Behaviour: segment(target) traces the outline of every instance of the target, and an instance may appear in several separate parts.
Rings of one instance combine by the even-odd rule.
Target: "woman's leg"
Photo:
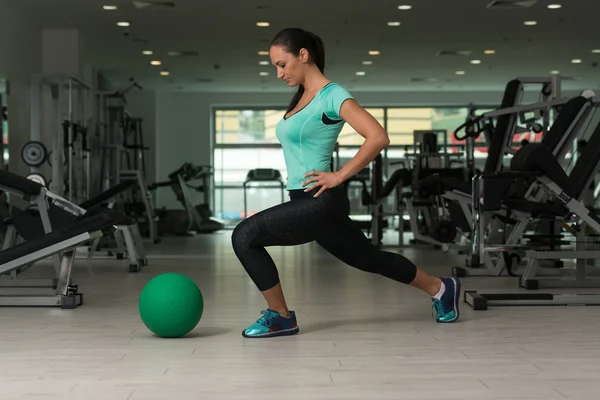
[[[276,266],[265,247],[274,246],[286,246],[303,244],[315,240],[318,231],[327,223],[334,207],[331,196],[327,194],[315,199],[301,192],[292,195],[292,201],[275,206],[258,213],[242,221],[234,230],[232,236],[232,245],[236,255],[252,280],[261,292],[267,303],[268,309],[263,312],[263,316],[254,324],[244,330],[243,335],[247,337],[269,337],[297,333],[298,329],[294,312],[289,310],[285,301]]]
[[[316,242],[333,255],[340,260],[351,266],[364,271],[381,275],[401,283],[407,284],[427,292],[433,299],[433,304],[437,322],[455,322],[459,316],[459,310],[460,282],[454,278],[437,278],[426,273],[409,260],[401,255],[396,253],[384,251],[373,245],[366,237],[358,225],[348,217],[347,212],[343,215],[338,213],[332,222],[323,226],[320,230]],[[339,191],[336,195],[336,202],[343,205],[346,200]]]

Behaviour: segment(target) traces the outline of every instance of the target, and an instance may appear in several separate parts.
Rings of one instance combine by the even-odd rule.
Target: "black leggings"
[[[268,246],[286,246],[302,244],[314,241],[340,260],[351,266],[364,271],[381,275],[402,283],[409,284],[414,280],[416,273],[416,266],[406,258],[398,254],[380,250],[370,242],[356,223],[349,218],[349,201],[343,188],[337,187],[324,191],[317,199],[312,196],[319,190],[317,188],[305,193],[303,189],[290,191],[290,201],[262,211],[242,221],[233,231],[232,240],[233,249],[245,269],[260,291],[270,289],[279,283],[278,271],[271,257],[264,248]]]

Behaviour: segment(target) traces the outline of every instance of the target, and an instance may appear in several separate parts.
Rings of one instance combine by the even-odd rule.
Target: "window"
[[[278,144],[275,134],[275,126],[283,117],[286,110],[261,110],[248,109],[244,110],[215,110],[215,141],[216,145],[225,144]]]
[[[214,113],[215,145],[214,152],[214,203],[213,212],[216,217],[226,220],[229,226],[234,225],[246,216],[274,205],[281,203],[281,186],[274,182],[251,183],[246,189],[247,212],[244,207],[244,193],[243,184],[249,171],[258,168],[269,168],[278,170],[285,181],[287,174],[282,151],[275,134],[275,128],[277,124],[285,114],[285,110],[269,109],[217,109]],[[284,202],[287,198],[287,193],[283,191]]]

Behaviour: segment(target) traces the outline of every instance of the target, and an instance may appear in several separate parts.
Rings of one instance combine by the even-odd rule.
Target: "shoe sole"
[[[242,336],[246,338],[254,339],[261,338],[269,338],[283,336],[288,336],[296,334],[300,331],[298,327],[290,329],[284,330],[269,333],[261,335],[246,335],[244,331],[242,331]]]

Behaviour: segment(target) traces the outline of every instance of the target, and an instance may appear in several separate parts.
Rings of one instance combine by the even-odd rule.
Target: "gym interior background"
[[[67,182],[56,187],[50,153],[63,130],[55,115],[69,109],[67,91],[61,92],[60,103],[53,102],[50,87],[58,81],[84,88],[84,96],[72,96],[74,109],[87,111],[78,122],[87,129],[88,138],[105,134],[98,117],[113,105],[141,123],[126,135],[137,143],[121,151],[144,163],[140,192],[148,191],[150,203],[140,201],[145,254],[126,244],[125,261],[99,256],[76,260],[72,280],[86,296],[86,303],[73,310],[10,306],[1,309],[0,355],[4,360],[0,387],[1,399],[75,398],[106,399],[198,398],[278,398],[282,391],[272,383],[290,385],[287,398],[327,398],[591,398],[597,388],[597,308],[493,307],[481,314],[465,303],[461,325],[439,326],[431,322],[428,297],[348,268],[313,245],[269,250],[278,265],[290,302],[300,315],[301,334],[291,339],[247,343],[239,335],[264,305],[230,248],[230,230],[246,216],[282,201],[278,181],[247,188],[245,204],[243,183],[251,169],[277,169],[285,180],[286,171],[274,131],[294,91],[277,79],[268,55],[269,41],[280,28],[296,26],[318,33],[326,44],[327,77],[345,86],[385,127],[392,141],[382,163],[384,179],[389,178],[400,162],[416,159],[415,131],[447,131],[436,140],[438,151],[463,152],[464,141],[453,137],[457,126],[501,107],[510,80],[524,78],[541,81],[526,88],[522,104],[541,102],[545,89],[560,89],[548,98],[574,98],[585,90],[600,91],[600,43],[597,32],[598,3],[580,0],[442,0],[352,2],[307,0],[299,3],[251,1],[55,0],[0,0],[0,96],[4,112],[2,135],[4,168],[19,176],[37,175],[68,199]],[[187,340],[161,341],[145,329],[136,310],[140,290],[153,277],[170,270],[191,276],[202,291],[206,305],[201,322]],[[405,208],[406,236],[401,247],[393,217],[379,243],[412,259],[429,272],[442,275],[455,274],[469,250],[455,251],[437,239],[416,246]],[[485,274],[461,272],[466,289],[524,292],[504,270],[498,277],[486,263]],[[355,219],[366,221],[365,230],[372,238],[373,205],[362,204],[363,187],[373,192],[371,172],[348,188]],[[342,132],[334,165],[342,165],[357,151],[362,139],[347,125]],[[544,135],[522,118],[506,146],[519,150],[522,139],[539,143]],[[118,170],[105,167],[115,160],[100,151],[95,162],[85,168],[86,179],[96,183]],[[174,231],[155,241],[153,223],[162,211],[178,210]],[[46,145],[44,164],[33,168],[22,152],[32,139]],[[481,132],[471,152],[476,170],[485,168],[489,145]],[[53,277],[49,262],[39,262],[39,267],[23,271],[24,276]],[[598,119],[594,110],[584,126],[590,136]],[[113,96],[115,103],[99,105],[97,93]],[[80,202],[101,191],[94,188],[75,198]],[[115,132],[124,132],[119,115],[113,120]],[[200,225],[207,226],[205,234],[188,234]],[[575,152],[571,148],[563,154],[568,165]],[[11,195],[10,205],[24,204]],[[384,202],[393,209],[393,195]],[[501,162],[509,169],[511,156]],[[19,284],[7,289],[21,293]]]

